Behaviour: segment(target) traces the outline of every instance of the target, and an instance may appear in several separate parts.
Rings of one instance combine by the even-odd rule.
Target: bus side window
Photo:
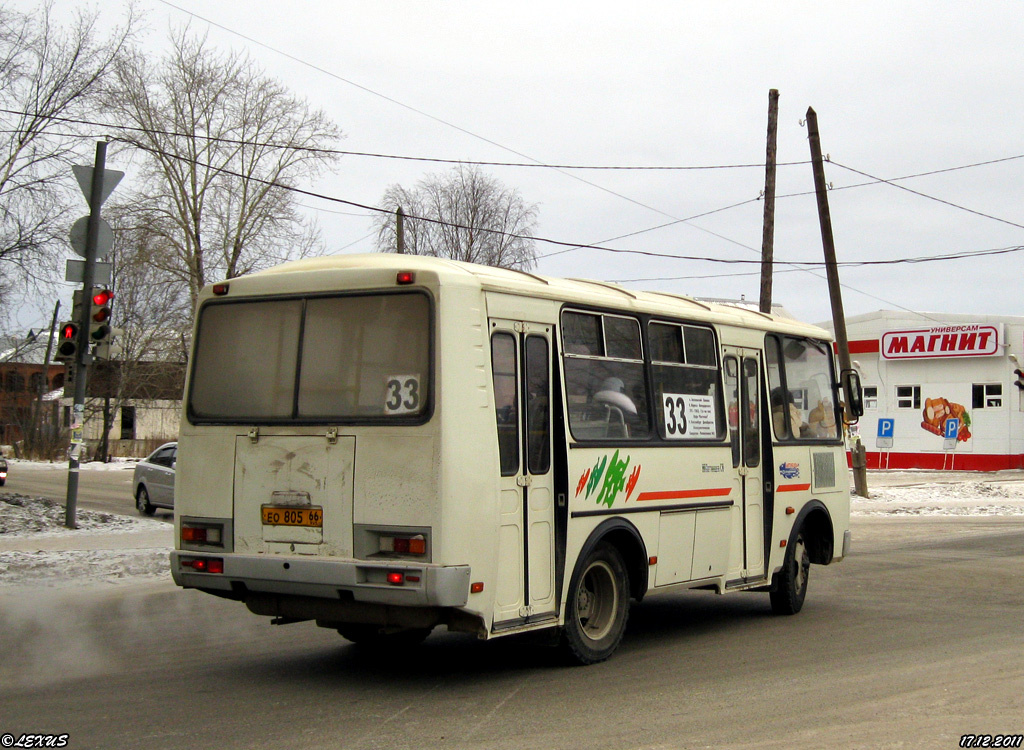
[[[740,449],[740,428],[739,423],[740,413],[738,363],[734,356],[727,356],[725,360],[725,398],[727,406],[729,433],[732,452],[733,467],[738,468],[741,460]]]
[[[718,378],[715,337],[711,329],[702,327],[672,323],[650,322],[648,328],[652,363],[651,370],[652,382],[656,396],[654,407],[656,423],[665,440],[691,440],[720,441],[725,435],[725,422],[715,385]]]
[[[506,333],[496,333],[492,338],[492,367],[499,454],[502,477],[515,475],[519,468],[519,445],[518,386],[516,360],[516,341],[513,335]]]
[[[526,340],[527,436],[527,458],[529,473],[537,475],[546,474],[550,466],[550,369],[548,351],[548,340],[540,336],[528,336]]]
[[[634,317],[567,311],[562,314],[562,329],[566,393],[570,430],[576,440],[646,439],[650,433],[646,383],[639,323]]]
[[[757,359],[751,358],[745,358],[743,362],[744,375],[743,390],[745,404],[741,411],[744,424],[744,435],[745,439],[744,458],[747,467],[757,467],[760,463],[760,441],[758,367]]]
[[[766,338],[766,347],[773,428],[777,440],[833,440],[839,437],[838,425],[833,397],[835,393],[828,345],[822,342],[786,336],[771,335]]]

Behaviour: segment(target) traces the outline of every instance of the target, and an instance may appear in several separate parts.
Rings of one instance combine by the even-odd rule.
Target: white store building
[[[914,468],[991,471],[1024,467],[1024,317],[880,311],[846,319],[851,358],[863,381],[866,410],[856,429],[866,449],[869,468],[894,469]]]

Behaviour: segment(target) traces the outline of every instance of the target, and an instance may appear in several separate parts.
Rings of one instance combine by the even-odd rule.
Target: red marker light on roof
[[[399,285],[407,285],[415,283],[415,273],[410,271],[402,271],[397,273],[396,282]]]
[[[220,283],[214,285],[212,290],[214,295],[221,296],[226,295],[229,290],[229,284],[225,283]]]

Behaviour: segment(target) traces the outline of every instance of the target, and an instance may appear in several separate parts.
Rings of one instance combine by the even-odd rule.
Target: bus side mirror
[[[863,392],[861,383],[859,373],[851,369],[843,370],[840,377],[846,411],[848,418],[857,419],[864,414]]]

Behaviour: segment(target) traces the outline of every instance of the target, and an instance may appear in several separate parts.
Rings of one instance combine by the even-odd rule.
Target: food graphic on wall
[[[956,438],[958,442],[965,442],[971,438],[970,426],[971,422],[969,413],[963,405],[951,402],[944,398],[926,399],[923,414],[922,428],[940,437],[945,437],[945,424],[948,419],[958,419],[960,423],[959,431]]]

